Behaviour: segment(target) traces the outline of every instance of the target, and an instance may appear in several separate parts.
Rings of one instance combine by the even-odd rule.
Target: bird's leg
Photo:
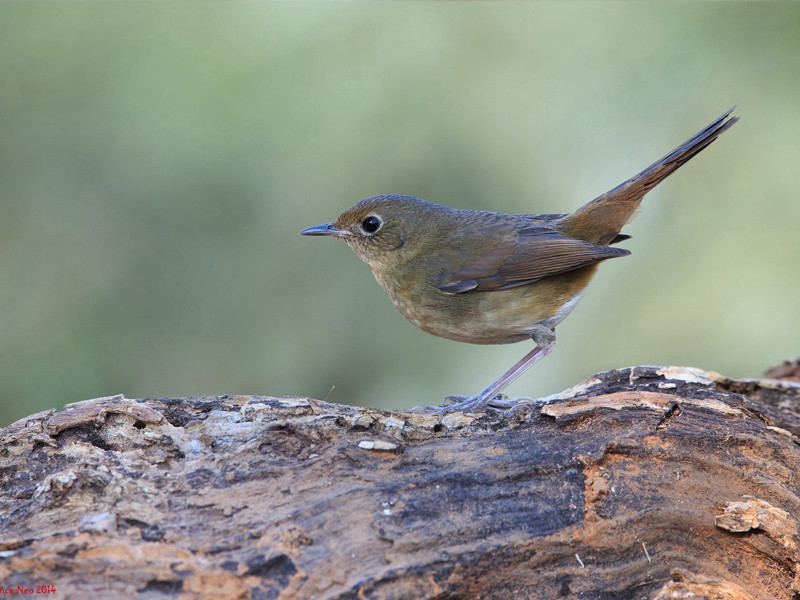
[[[533,365],[546,356],[553,350],[555,342],[555,330],[540,324],[531,332],[531,336],[536,346],[506,372],[477,395],[472,397],[448,396],[447,400],[456,400],[455,402],[438,407],[416,406],[411,410],[424,410],[437,412],[441,415],[451,412],[462,411],[466,412],[481,410],[490,407],[506,410],[514,405],[503,397],[498,398],[500,392],[514,381]],[[497,401],[496,406],[492,401]]]

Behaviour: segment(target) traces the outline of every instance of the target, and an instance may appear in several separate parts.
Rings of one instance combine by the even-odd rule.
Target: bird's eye
[[[371,234],[376,232],[382,224],[381,220],[375,216],[369,216],[362,221],[361,226],[364,231]]]

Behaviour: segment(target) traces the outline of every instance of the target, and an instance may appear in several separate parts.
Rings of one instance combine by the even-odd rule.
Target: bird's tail
[[[646,193],[709,145],[721,134],[738,121],[738,117],[731,117],[734,106],[691,138],[638,174],[568,215],[559,220],[558,229],[570,236],[596,244],[605,245],[615,240],[622,228],[634,214],[641,200]]]

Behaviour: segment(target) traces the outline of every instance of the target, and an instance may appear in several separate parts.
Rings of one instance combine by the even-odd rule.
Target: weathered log
[[[440,421],[434,416],[351,407],[309,399],[242,396],[133,400],[117,397],[91,400],[35,415],[0,430],[0,588],[55,586],[57,598],[426,598],[641,598],[800,599],[800,384],[769,379],[740,381],[685,367],[639,367],[599,374],[560,395],[522,406],[511,414],[450,414]]]

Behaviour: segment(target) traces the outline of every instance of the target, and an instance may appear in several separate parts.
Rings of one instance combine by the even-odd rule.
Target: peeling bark
[[[509,415],[455,413],[440,421],[434,416],[342,406],[310,399],[243,396],[134,400],[117,397],[97,399],[34,415],[0,430],[0,588],[56,586],[58,598],[346,598],[625,598],[800,599],[800,383],[772,379],[735,380],[690,368],[638,367],[599,374],[562,394],[522,406]]]

